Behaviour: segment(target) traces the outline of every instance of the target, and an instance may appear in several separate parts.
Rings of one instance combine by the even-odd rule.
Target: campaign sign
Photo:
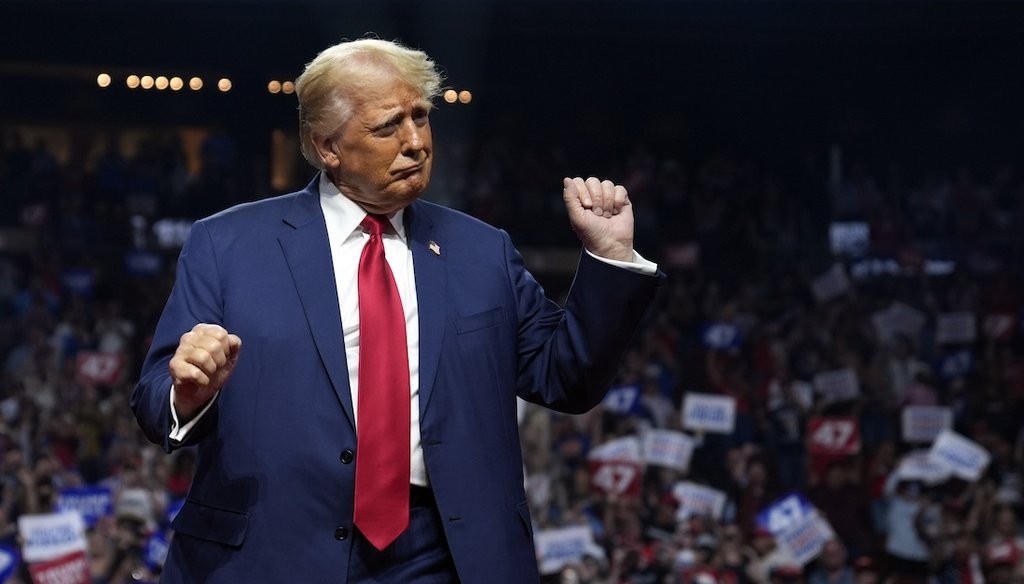
[[[940,314],[937,319],[936,334],[936,341],[941,344],[951,344],[972,343],[976,340],[977,328],[975,313],[967,311]]]
[[[601,403],[602,407],[607,411],[625,415],[630,414],[635,412],[639,400],[640,392],[640,387],[637,385],[628,385],[626,386],[620,386],[610,389]]]
[[[967,481],[977,481],[990,462],[990,455],[984,448],[975,442],[951,430],[946,429],[939,434],[932,445],[929,455],[932,460],[947,467],[953,474]]]
[[[856,399],[860,394],[859,382],[856,374],[850,367],[831,371],[819,373],[814,377],[813,383],[817,392],[822,396],[823,404],[828,404]]]
[[[29,570],[34,584],[92,584],[92,579],[90,573],[88,560],[84,551],[76,551],[47,561],[31,564]]]
[[[168,506],[166,512],[166,521],[169,525],[175,518],[184,505],[185,499],[183,498],[176,501],[172,501]]]
[[[639,437],[631,435],[615,439],[604,443],[592,449],[588,455],[588,459],[593,460],[606,460],[625,461],[642,463],[643,459],[641,452],[641,443]]]
[[[124,355],[117,353],[87,352],[78,352],[76,366],[76,378],[80,383],[87,384],[115,385],[119,382],[124,368]]]
[[[777,500],[757,515],[756,522],[758,526],[769,531],[776,537],[783,532],[799,524],[801,520],[815,512],[814,505],[799,493],[792,493]]]
[[[896,469],[896,475],[900,481],[919,481],[932,486],[940,484],[949,479],[953,475],[948,467],[932,460],[928,450],[918,450],[909,453],[901,459]]]
[[[973,353],[969,350],[963,350],[946,355],[939,364],[939,374],[941,378],[948,380],[965,376],[970,373],[973,368]]]
[[[736,403],[733,397],[712,394],[696,393],[687,393],[684,400],[682,419],[684,428],[692,430],[701,430],[714,433],[730,434],[734,431]]]
[[[124,265],[126,273],[132,276],[148,277],[158,275],[163,267],[163,260],[161,255],[157,253],[149,251],[135,250],[126,253],[124,257]]]
[[[86,526],[92,528],[101,517],[113,514],[112,493],[110,487],[75,487],[61,490],[57,503],[57,511],[75,511],[81,515]]]
[[[741,341],[740,329],[736,324],[724,322],[713,322],[705,324],[703,328],[702,339],[704,346],[713,349],[728,349],[738,347]]]
[[[19,564],[19,558],[17,550],[9,547],[0,545],[0,583],[5,583],[17,569]]]
[[[881,341],[890,342],[898,335],[902,335],[913,338],[917,336],[926,322],[926,317],[921,311],[902,303],[896,302],[886,309],[876,312],[872,317],[872,322]]]
[[[776,540],[781,547],[789,551],[793,558],[803,566],[817,557],[826,543],[836,536],[828,522],[815,511],[812,511],[795,522],[776,536]]]
[[[156,573],[163,569],[169,549],[169,543],[163,533],[159,532],[155,532],[147,539],[144,550],[144,560],[147,566]]]
[[[573,526],[558,529],[540,530],[535,537],[535,546],[541,575],[554,574],[568,564],[580,561],[589,544],[593,544],[593,535],[589,526]]]
[[[86,268],[70,268],[61,273],[61,281],[65,288],[71,292],[86,297],[90,297],[94,290],[96,279],[95,273],[92,269]]]
[[[944,430],[953,428],[953,413],[951,408],[934,406],[905,406],[902,411],[902,436],[904,441],[910,443],[930,443]]]
[[[825,303],[846,293],[850,290],[850,281],[842,264],[836,263],[827,271],[815,278],[812,283],[812,291],[816,299],[821,303]]]
[[[591,478],[591,486],[593,491],[600,495],[618,498],[634,498],[639,496],[641,490],[643,473],[641,464],[634,462],[607,460],[589,460],[589,467]]]
[[[76,512],[62,512],[60,513],[33,515],[23,515],[18,518],[18,527],[22,540],[22,555],[25,562],[35,562],[51,560],[73,552],[86,550],[85,527],[81,516]]]
[[[648,464],[661,466],[681,471],[688,470],[696,443],[695,439],[685,433],[667,430],[650,430],[643,435],[643,451],[645,460]]]
[[[861,444],[858,420],[853,417],[829,417],[820,416],[809,419],[807,436],[809,453],[813,455],[854,455],[860,451]]]
[[[679,510],[677,517],[681,519],[698,516],[708,516],[716,520],[720,519],[728,498],[724,492],[689,481],[683,481],[675,485],[672,492],[673,496],[679,503]]]

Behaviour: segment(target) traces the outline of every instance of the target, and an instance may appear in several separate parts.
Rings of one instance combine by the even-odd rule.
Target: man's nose
[[[403,152],[407,154],[415,154],[424,149],[424,144],[423,135],[424,129],[420,127],[412,120],[407,120],[403,125]]]

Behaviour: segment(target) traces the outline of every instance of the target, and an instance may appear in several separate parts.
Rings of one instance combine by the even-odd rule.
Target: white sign
[[[855,399],[860,395],[859,381],[855,372],[850,367],[816,374],[813,381],[815,388],[822,397],[822,403],[827,404]]]
[[[540,573],[545,575],[555,573],[562,569],[566,564],[578,562],[589,545],[593,543],[593,535],[591,529],[587,526],[575,526],[563,528],[539,531],[535,538],[535,546],[538,557]]]
[[[800,519],[787,529],[779,534],[776,539],[780,546],[789,551],[790,555],[803,566],[810,562],[820,554],[824,544],[835,537],[834,532],[828,522],[815,511]]]
[[[685,481],[676,484],[673,489],[672,494],[680,504],[676,519],[684,519],[697,516],[709,516],[715,520],[720,519],[728,498],[724,492],[689,481]]]
[[[967,438],[951,430],[944,430],[936,438],[929,453],[930,458],[934,461],[945,466],[955,475],[967,481],[977,481],[990,461],[990,455],[983,447]]]
[[[24,561],[33,562],[50,560],[77,551],[86,551],[85,527],[81,515],[76,512],[63,512],[59,513],[38,515],[23,515],[18,518],[18,529],[23,541],[22,552]]]
[[[642,463],[643,459],[641,452],[641,446],[640,439],[636,436],[628,436],[609,441],[598,446],[591,450],[587,459],[594,460],[604,460],[627,461]]]
[[[936,336],[936,341],[941,344],[949,344],[972,343],[976,340],[977,326],[975,314],[967,311],[940,314],[937,319]]]
[[[953,414],[951,409],[947,407],[927,406],[905,406],[902,411],[902,434],[904,442],[911,442],[930,443],[944,430],[952,428],[953,420]]]
[[[644,458],[648,464],[661,466],[681,471],[688,470],[690,462],[696,443],[695,439],[685,433],[667,430],[650,430],[643,435],[643,446]]]
[[[890,342],[898,335],[903,335],[915,339],[926,322],[926,317],[921,311],[902,303],[896,302],[886,309],[875,313],[872,317],[872,322],[880,339],[884,342]]]
[[[932,486],[940,484],[949,479],[952,475],[948,467],[932,460],[928,450],[917,450],[909,453],[902,458],[896,470],[896,475],[899,480],[906,481],[920,481]]]
[[[836,263],[827,271],[815,278],[812,283],[812,291],[818,302],[823,303],[843,295],[850,290],[850,281],[842,264]]]
[[[703,430],[707,432],[715,432],[719,434],[731,434],[736,425],[736,399],[728,396],[708,393],[687,393],[683,403],[683,428],[690,430]]]

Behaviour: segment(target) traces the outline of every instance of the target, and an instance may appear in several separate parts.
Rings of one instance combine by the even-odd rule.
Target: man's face
[[[389,73],[381,72],[378,82],[358,91],[349,99],[353,109],[352,115],[333,136],[321,142],[328,152],[324,159],[326,170],[341,192],[372,213],[387,214],[411,204],[428,186],[432,162],[432,137],[428,116],[431,105],[415,88]]]

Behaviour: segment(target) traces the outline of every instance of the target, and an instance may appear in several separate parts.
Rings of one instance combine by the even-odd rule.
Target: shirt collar
[[[367,216],[367,212],[354,201],[342,194],[336,186],[328,177],[326,172],[321,172],[319,184],[319,192],[322,205],[326,212],[326,218],[337,226],[341,232],[347,235],[359,228],[363,219]],[[396,235],[402,242],[406,242],[405,228],[403,219],[405,210],[403,207],[388,217]]]

